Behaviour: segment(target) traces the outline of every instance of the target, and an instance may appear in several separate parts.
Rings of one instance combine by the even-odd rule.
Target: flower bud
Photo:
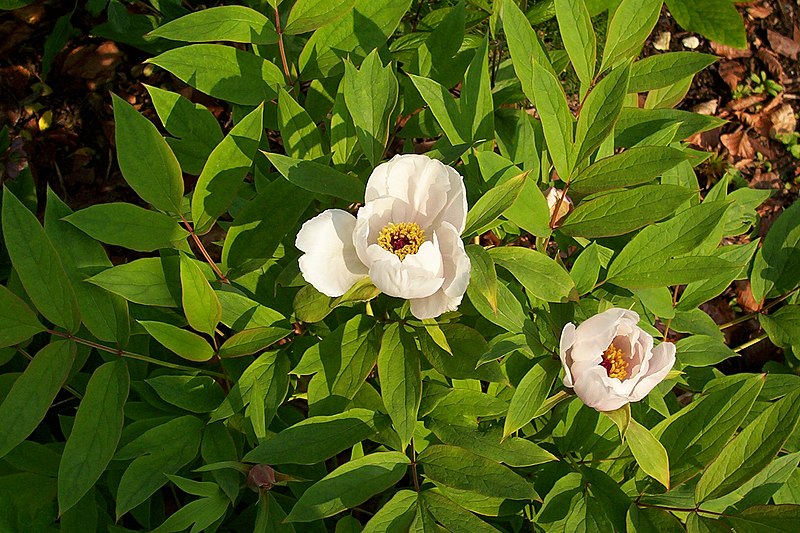
[[[263,490],[268,491],[276,484],[276,472],[270,466],[263,464],[259,464],[253,466],[249,471],[247,477],[247,485],[253,490],[257,492]]]
[[[547,202],[550,214],[551,226],[554,228],[559,226],[567,215],[573,210],[573,204],[569,196],[565,195],[563,191],[554,187],[550,187],[545,193],[545,197]],[[559,201],[562,197],[564,200]],[[554,213],[558,210],[557,214]]]

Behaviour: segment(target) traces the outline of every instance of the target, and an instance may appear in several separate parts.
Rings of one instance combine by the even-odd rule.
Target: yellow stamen
[[[628,363],[624,358],[625,355],[623,351],[612,344],[603,352],[601,365],[607,370],[608,377],[617,378],[623,381],[628,375],[627,368],[629,367]]]
[[[408,255],[417,253],[420,247],[425,241],[424,231],[417,223],[404,222],[398,224],[390,223],[382,229],[377,239],[377,244],[396,255],[402,260]]]

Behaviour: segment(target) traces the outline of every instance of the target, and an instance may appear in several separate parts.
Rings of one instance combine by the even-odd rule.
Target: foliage
[[[669,53],[637,59],[662,7],[661,0],[558,0],[519,5],[515,0],[436,2],[404,0],[272,0],[188,12],[179,1],[151,1],[154,14],[135,14],[115,0],[90,3],[95,12],[107,9],[108,20],[94,32],[151,52],[149,62],[229,106],[233,126],[223,131],[208,109],[164,88],[148,87],[158,123],[113,95],[117,162],[140,203],[104,203],[74,212],[50,190],[40,207],[29,172],[3,183],[0,260],[0,529],[12,531],[579,531],[792,530],[800,519],[800,377],[800,204],[786,209],[759,244],[755,210],[767,197],[759,190],[728,191],[728,177],[702,196],[694,169],[709,156],[686,147],[687,137],[721,125],[714,118],[675,109],[695,75],[714,60],[699,53]],[[463,175],[470,207],[464,232],[472,279],[459,309],[424,321],[413,316],[407,301],[381,294],[367,277],[339,296],[321,294],[301,276],[294,239],[303,223],[329,207],[354,212],[371,173],[381,161],[422,148]],[[674,370],[641,401],[601,414],[572,394],[559,363],[561,330],[614,307],[636,310],[643,332],[665,341],[679,337]],[[735,280],[750,280],[763,334],[786,353],[786,366],[771,362],[762,374],[723,375],[714,365],[739,355],[700,305],[719,295]],[[731,2],[665,2],[680,24],[730,44],[741,45]],[[554,17],[564,49],[546,46],[532,25]],[[553,186],[575,207],[562,221],[544,193]],[[126,263],[112,264],[104,244],[131,250]],[[580,82],[575,94],[564,92],[562,78],[572,70]]]

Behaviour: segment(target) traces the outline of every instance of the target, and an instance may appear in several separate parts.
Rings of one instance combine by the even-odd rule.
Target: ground
[[[72,4],[55,1],[39,1],[25,8],[0,14],[0,127],[8,125],[13,142],[11,151],[0,159],[2,181],[15,178],[24,159],[29,162],[40,201],[49,186],[76,210],[97,202],[138,201],[122,178],[114,162],[113,121],[109,92],[115,92],[155,120],[155,116],[143,83],[171,89],[207,106],[224,123],[230,119],[223,105],[142,62],[150,55],[133,47],[90,36],[91,30],[104,19],[73,16],[74,32],[63,47],[46,54],[48,36],[54,33],[59,17],[68,13]],[[759,208],[760,220],[751,236],[763,236],[777,215],[797,197],[800,178],[800,151],[796,125],[800,102],[800,28],[797,3],[772,0],[738,5],[746,24],[749,49],[736,51],[680,29],[665,10],[644,50],[645,56],[663,50],[677,51],[691,49],[721,56],[719,61],[697,76],[680,107],[727,119],[727,125],[691,139],[698,148],[714,153],[700,169],[699,178],[705,192],[728,171],[740,186],[774,190],[771,198]],[[745,280],[730,287],[725,293],[702,307],[720,325],[758,310]],[[781,360],[782,354],[766,340],[744,351],[743,356],[726,362],[729,371],[758,371],[766,360]],[[725,330],[731,346],[739,345],[758,334],[758,322],[752,318]],[[111,249],[114,262],[131,257],[129,250]],[[43,71],[43,60],[53,64]]]

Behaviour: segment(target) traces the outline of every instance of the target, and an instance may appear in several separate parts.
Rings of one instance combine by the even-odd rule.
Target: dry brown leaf
[[[743,129],[740,129],[735,132],[728,134],[720,135],[720,141],[728,150],[731,156],[738,158],[749,159],[753,159],[755,156],[755,152],[749,138]]]
[[[793,108],[789,104],[785,103],[769,114],[769,118],[772,125],[769,131],[770,137],[775,138],[779,135],[789,134],[795,131],[797,126],[797,120],[795,116]]]
[[[773,13],[772,7],[767,4],[758,5],[749,7],[747,9],[748,14],[755,19],[762,19],[767,17]]]
[[[742,111],[762,102],[767,99],[767,94],[763,93],[761,94],[757,94],[731,101],[727,107],[734,111]]]
[[[725,57],[729,59],[733,59],[746,58],[752,56],[752,52],[749,48],[745,49],[738,49],[712,41],[710,44],[713,51],[716,55]]]
[[[735,290],[737,302],[742,309],[747,313],[752,313],[758,311],[762,306],[754,299],[749,280],[739,280],[735,282]]]
[[[696,133],[685,140],[689,143],[696,146],[704,151],[714,151],[719,147],[720,139],[721,127],[710,130]]]
[[[122,53],[114,42],[108,41],[96,46],[80,46],[71,51],[64,61],[63,68],[64,72],[74,76],[100,83],[112,80],[115,70],[122,58]]]
[[[751,188],[764,190],[773,189],[783,189],[783,184],[779,175],[774,172],[767,172],[757,168],[750,182]]]
[[[762,111],[763,112],[754,113],[738,112],[737,116],[741,122],[753,128],[758,133],[761,135],[768,135],[773,123],[770,119],[768,114]]]
[[[746,70],[744,65],[738,61],[724,60],[720,62],[718,70],[720,76],[723,80],[730,88],[733,91],[739,85],[746,75]]]
[[[770,44],[773,49],[780,54],[790,58],[793,60],[797,60],[800,53],[800,43],[797,42],[781,34],[768,28],[767,33]]]
[[[759,58],[766,65],[767,69],[772,76],[782,83],[786,83],[787,79],[779,58],[774,52],[765,48],[760,48],[757,53]]]

